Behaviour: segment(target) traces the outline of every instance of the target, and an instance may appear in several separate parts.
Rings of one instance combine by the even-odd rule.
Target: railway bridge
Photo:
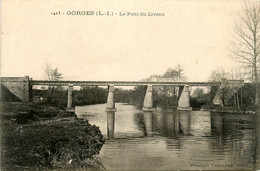
[[[70,110],[74,107],[73,100],[73,87],[78,86],[108,86],[109,90],[108,92],[107,105],[107,111],[116,111],[115,105],[114,90],[114,86],[147,86],[146,94],[144,99],[143,106],[143,111],[153,111],[153,96],[152,91],[154,86],[174,86],[179,87],[179,93],[178,110],[193,110],[190,106],[190,86],[205,86],[211,88],[212,95],[211,99],[213,104],[219,105],[223,105],[222,98],[222,90],[226,87],[232,87],[234,91],[238,90],[244,84],[244,80],[228,80],[224,79],[220,82],[185,82],[163,81],[66,81],[62,80],[58,81],[40,80],[34,80],[26,76],[24,77],[1,77],[1,89],[12,94],[21,101],[30,101],[32,98],[32,87],[40,85],[45,86],[68,86],[68,94],[67,109]],[[1,100],[3,97],[3,93],[1,93]],[[230,92],[231,96],[234,92]]]

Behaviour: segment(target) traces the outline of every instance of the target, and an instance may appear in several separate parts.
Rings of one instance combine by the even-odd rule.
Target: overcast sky
[[[1,76],[21,76],[28,75],[34,79],[44,79],[44,69],[47,62],[58,69],[63,75],[65,80],[131,80],[136,81],[148,77],[153,74],[162,74],[170,67],[174,67],[178,64],[183,65],[185,73],[189,81],[207,81],[211,71],[221,66],[227,69],[231,68],[235,63],[228,57],[228,48],[231,37],[233,20],[242,8],[243,1],[237,0],[185,0],[181,1],[177,0],[122,0],[109,0],[96,2],[88,0],[74,1],[60,0],[56,1],[48,0],[37,0],[33,1],[25,0],[2,0],[1,64]],[[111,17],[105,16],[70,16],[66,15],[54,16],[50,12],[60,11],[65,13],[69,10],[91,11],[136,12],[156,12],[165,13],[165,17],[131,17],[115,16]]]

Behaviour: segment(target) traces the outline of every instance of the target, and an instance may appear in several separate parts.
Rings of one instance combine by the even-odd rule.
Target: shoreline
[[[229,113],[244,114],[256,114],[256,111],[251,111],[247,110],[249,111],[235,110],[230,110],[222,109],[224,110],[218,109],[207,109],[201,108],[200,111],[207,111],[217,113],[217,112],[222,113]]]
[[[80,119],[73,113],[51,106],[45,104],[41,105],[34,103],[10,102],[0,102],[1,118],[1,169],[6,170],[23,170],[66,169],[96,168],[100,168],[102,171],[102,165],[97,158],[97,155],[105,142],[105,140],[98,127],[94,125],[89,124],[87,119]],[[70,147],[72,143],[74,147]]]

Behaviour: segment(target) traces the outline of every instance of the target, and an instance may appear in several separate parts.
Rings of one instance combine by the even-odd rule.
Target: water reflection
[[[148,136],[152,136],[153,130],[152,124],[153,118],[153,113],[150,111],[145,111],[143,116],[144,118],[145,130],[144,134]]]
[[[115,122],[115,112],[111,111],[107,111],[107,134],[109,139],[115,138],[114,137]]]
[[[191,125],[190,120],[190,118],[191,116],[189,111],[183,111],[183,112],[180,116],[179,114],[180,120],[180,129],[181,133],[185,134],[185,135],[190,133],[190,123]]]
[[[254,159],[256,155],[258,155],[256,149],[258,145],[257,139],[259,139],[259,135],[254,134],[259,132],[259,123],[255,117],[255,122],[253,116],[243,115],[227,114],[223,114],[211,113],[211,128],[210,149],[211,153],[215,155],[232,156],[233,158],[233,162],[235,162],[237,166],[244,168],[248,167],[253,168],[258,164],[254,161],[259,161],[259,157],[258,159]]]
[[[223,126],[224,119],[223,118],[223,114],[221,113],[212,113],[211,116],[211,133],[214,134],[219,135],[217,134],[222,134]]]
[[[87,108],[88,113],[87,117],[90,123],[98,125],[103,133],[108,139],[102,149],[100,154],[105,167],[109,170],[153,170],[157,169],[166,170],[184,170],[199,170],[203,169],[210,170],[232,170],[259,169],[260,153],[260,115],[231,114],[223,113],[212,113],[204,111],[182,111],[159,109],[153,112],[143,112],[130,105],[117,104],[118,112],[104,112],[106,105],[94,105]]]
[[[165,117],[166,125],[165,123],[166,129],[164,132],[166,133],[162,134],[167,137],[173,138],[176,135],[178,134],[174,132],[176,131],[177,132],[179,133],[179,120],[175,120],[175,116],[174,118],[175,115],[170,114],[166,114]],[[178,127],[176,127],[176,124],[178,124]],[[176,116],[178,116],[177,114]]]
[[[166,136],[166,133],[167,135],[165,128],[166,130],[166,117],[165,113],[164,115],[161,115],[161,114],[157,112],[153,112],[154,121],[153,122],[153,126],[154,132],[160,133],[164,136]]]
[[[144,111],[143,113],[138,113],[134,115],[136,123],[139,129],[143,131],[144,136],[150,136],[159,135],[170,138],[178,138],[180,134],[187,135],[192,135],[188,132],[190,132],[190,116],[188,113],[181,115],[178,113],[173,113],[173,111],[169,111],[167,112],[163,111],[157,112]]]

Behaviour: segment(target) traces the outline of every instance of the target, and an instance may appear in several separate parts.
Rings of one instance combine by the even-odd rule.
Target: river
[[[144,112],[132,105],[116,103],[117,112],[106,112],[106,104],[102,104],[85,106],[77,106],[75,110],[78,117],[87,118],[91,124],[99,126],[102,133],[106,138],[106,142],[102,148],[99,155],[103,164],[107,170],[194,170],[198,169],[213,170],[253,170],[260,169],[260,116],[255,115],[241,114],[213,113],[206,111],[177,111],[173,109],[162,109],[158,108],[153,112]]]

